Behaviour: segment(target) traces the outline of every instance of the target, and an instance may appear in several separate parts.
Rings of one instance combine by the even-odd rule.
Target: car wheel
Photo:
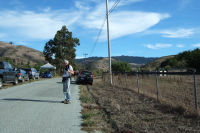
[[[0,78],[0,90],[2,88],[3,84],[2,78]]]
[[[16,76],[13,84],[13,85],[17,85],[18,83],[18,78]]]
[[[22,82],[25,82],[24,76],[22,79]]]

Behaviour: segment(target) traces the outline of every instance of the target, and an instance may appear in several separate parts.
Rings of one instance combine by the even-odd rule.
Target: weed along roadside
[[[109,133],[114,131],[111,126],[107,121],[107,117],[106,117],[104,112],[99,105],[97,105],[95,100],[89,92],[89,90],[88,92],[89,86],[84,85],[80,85],[80,96],[81,106],[83,107],[81,111],[82,116],[83,120],[82,124],[82,130],[89,132],[102,132]]]
[[[105,82],[100,79],[95,79],[93,86],[88,86],[88,88],[85,86],[81,87],[81,94],[80,99],[83,103],[82,104],[83,107],[82,114],[84,120],[82,125],[84,130],[91,130],[102,129],[100,125],[107,125],[104,128],[108,125],[112,125],[112,129],[103,132],[114,132],[118,133],[125,132],[135,133],[140,132],[153,132],[158,133],[163,132],[167,133],[172,132],[192,132],[196,133],[200,132],[200,119],[199,115],[195,114],[190,114],[185,115],[187,111],[180,107],[174,107],[169,105],[162,102],[158,102],[156,98],[141,94],[133,90],[121,87],[112,86],[108,83]],[[99,124],[99,118],[102,118],[102,124]],[[97,112],[94,111],[101,111]]]

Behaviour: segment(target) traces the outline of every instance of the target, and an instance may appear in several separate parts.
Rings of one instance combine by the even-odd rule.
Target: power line
[[[119,4],[120,0],[117,0],[110,10],[109,9],[109,14],[115,9],[118,4]]]
[[[99,38],[101,34],[103,28],[106,21],[106,16],[105,18],[102,25],[96,40],[93,48],[90,54],[90,56],[91,56],[94,49],[95,48]]]
[[[105,17],[100,30],[98,34],[97,38],[95,42],[92,50],[90,54],[90,56],[91,56],[94,50],[94,48],[95,48],[97,43],[102,31],[107,18],[106,19],[106,15]],[[115,8],[116,8],[120,1],[121,0],[117,0],[110,10],[109,11],[108,15],[110,15]]]

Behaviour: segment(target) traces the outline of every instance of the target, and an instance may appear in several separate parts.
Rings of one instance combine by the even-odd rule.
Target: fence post
[[[113,86],[115,86],[114,81],[114,73],[112,71],[112,78]]]
[[[102,82],[104,79],[104,72],[102,72]]]
[[[139,83],[138,72],[137,70],[137,83],[138,91],[138,95],[140,92]]]
[[[126,90],[128,88],[127,85],[127,73],[125,73],[126,85]]]
[[[196,80],[196,70],[194,68],[193,72],[194,80],[194,91],[195,105],[195,109],[198,109],[198,104],[197,97],[197,93]]]
[[[158,102],[158,74],[156,70],[156,90],[157,100]]]

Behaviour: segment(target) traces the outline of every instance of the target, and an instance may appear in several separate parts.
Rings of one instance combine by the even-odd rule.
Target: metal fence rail
[[[141,72],[119,73],[113,73],[113,77],[112,75],[113,81],[113,86],[118,87],[129,89],[139,94],[143,94],[149,97],[157,99],[157,101],[166,103],[171,105],[174,106],[182,107],[190,111],[195,109],[198,110],[200,103],[199,104],[200,98],[200,91],[197,90],[198,86],[200,86],[200,73],[196,73],[195,71],[193,72],[165,72],[167,73],[159,72]],[[108,73],[103,73],[102,77],[104,82],[109,82],[110,78]]]

